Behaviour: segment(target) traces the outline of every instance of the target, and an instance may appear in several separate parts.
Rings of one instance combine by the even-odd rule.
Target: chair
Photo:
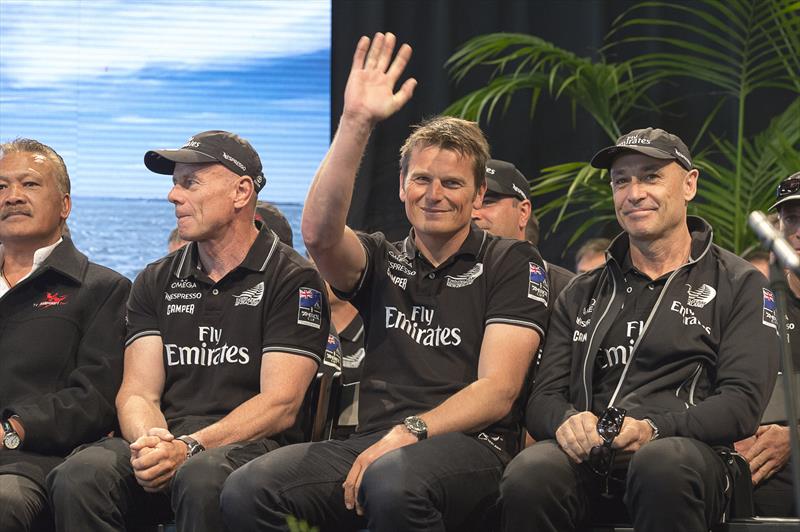
[[[317,373],[315,378],[309,387],[298,414],[301,429],[303,436],[303,441],[320,441],[329,437],[333,421],[332,416],[336,410],[336,405],[341,386],[341,371],[331,372],[322,371]]]

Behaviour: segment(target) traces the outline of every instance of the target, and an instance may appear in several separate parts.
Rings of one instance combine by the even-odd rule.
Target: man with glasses
[[[636,530],[707,530],[720,521],[731,493],[734,471],[721,450],[754,433],[776,377],[778,343],[774,300],[762,275],[744,260],[712,243],[712,229],[700,218],[687,216],[687,204],[696,194],[698,174],[685,144],[676,136],[659,129],[647,128],[630,132],[593,156],[592,165],[609,171],[616,216],[624,231],[612,242],[606,266],[580,275],[556,302],[537,380],[527,410],[527,427],[538,443],[522,452],[508,466],[500,489],[504,530],[568,531],[596,519],[621,520],[626,510]]]
[[[218,498],[224,481],[233,470],[284,443],[300,441],[293,426],[306,391],[324,357],[330,327],[326,290],[315,269],[260,222],[254,224],[257,196],[265,181],[259,156],[247,140],[226,131],[209,131],[192,136],[180,149],[147,151],[144,160],[148,170],[172,176],[174,185],[167,197],[174,204],[180,238],[191,243],[147,266],[135,281],[127,307],[127,334],[122,385],[116,399],[122,438],[110,438],[74,454],[48,477],[48,483],[58,531],[125,531],[128,521],[161,519],[174,512],[178,531],[223,530]]]
[[[754,487],[753,499],[756,516],[786,517],[797,515],[798,508],[793,508],[792,473],[790,461],[790,431],[786,425],[785,408],[782,393],[773,395],[762,422],[753,436],[737,443],[736,448],[749,463]],[[800,171],[781,181],[778,188],[776,201],[769,210],[777,210],[780,230],[796,251],[800,252]],[[791,293],[786,303],[789,342],[792,352],[794,372],[800,371],[800,335],[797,330],[800,325],[800,280],[794,272],[785,271]],[[784,390],[780,376],[776,386],[776,392]]]

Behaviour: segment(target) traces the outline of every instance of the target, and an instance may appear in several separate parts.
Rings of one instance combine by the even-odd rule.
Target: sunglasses
[[[588,461],[588,465],[592,472],[599,476],[603,481],[603,496],[610,496],[609,487],[609,480],[617,451],[611,448],[612,443],[621,430],[627,412],[625,409],[612,406],[606,409],[598,420],[596,428],[598,433],[603,441],[603,444],[593,447],[590,452]]]
[[[787,196],[796,192],[800,189],[800,177],[791,177],[784,180],[778,185],[776,195],[777,199]]]

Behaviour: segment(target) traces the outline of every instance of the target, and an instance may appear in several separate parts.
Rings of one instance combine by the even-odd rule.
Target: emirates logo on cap
[[[638,136],[632,135],[624,138],[618,142],[617,146],[634,145],[650,145],[651,143],[650,139],[645,138]]]

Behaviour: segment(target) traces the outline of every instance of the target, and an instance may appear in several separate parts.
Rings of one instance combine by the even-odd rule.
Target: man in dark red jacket
[[[114,398],[121,379],[125,303],[131,283],[116,272],[89,262],[62,233],[71,207],[69,178],[63,161],[53,149],[33,140],[19,139],[0,146],[0,313],[0,459],[0,530],[29,530],[46,512],[45,476],[77,446],[97,439],[113,430],[116,424]]]

